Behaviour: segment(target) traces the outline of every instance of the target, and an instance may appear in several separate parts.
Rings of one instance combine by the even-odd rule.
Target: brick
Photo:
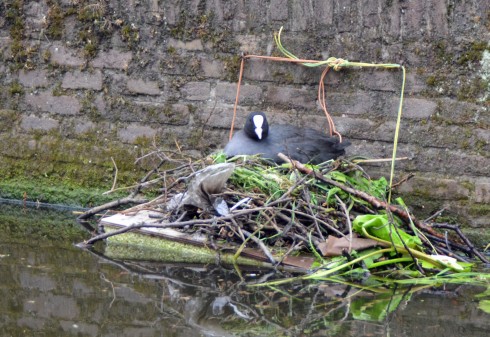
[[[246,85],[242,84],[240,88],[240,92],[239,103],[242,105],[257,105],[261,103],[262,99],[262,88],[258,86],[252,85]],[[236,99],[237,88],[237,84],[225,83],[226,82],[221,82],[217,84],[215,90],[217,100],[218,99],[228,103],[234,103]]]
[[[202,116],[210,116],[207,119],[206,125],[210,127],[219,128],[230,130],[231,124],[233,117],[233,108],[226,107],[219,105],[214,108],[207,107],[202,110]],[[241,107],[237,107],[237,113],[235,123],[234,130],[242,129],[245,122],[247,116],[250,111],[247,109]]]
[[[124,142],[129,143],[133,143],[139,138],[145,137],[148,138],[152,138],[156,135],[157,131],[153,128],[134,123],[130,123],[126,128],[120,129],[118,133],[118,137]]]
[[[297,108],[312,109],[316,109],[316,91],[312,90],[298,89],[286,87],[274,87],[270,86],[267,91],[266,95],[265,100],[273,104],[283,106],[287,108]]]
[[[427,90],[427,88],[426,79],[421,76],[418,75],[413,73],[408,73],[406,79],[405,95],[406,94],[418,94],[423,93],[423,91]]]
[[[359,137],[359,134],[365,133],[370,134],[375,124],[373,121],[360,118],[342,117],[341,118],[337,117],[333,117],[334,119],[335,126],[338,132],[342,134]]]
[[[85,60],[78,56],[78,52],[74,49],[68,48],[58,43],[54,43],[49,49],[50,55],[50,62],[56,64],[63,66],[76,67],[80,67],[85,64]]]
[[[95,129],[96,125],[96,124],[89,120],[83,119],[77,119],[77,120],[74,126],[74,130],[76,134],[82,134],[94,129]]]
[[[488,178],[480,178],[482,179],[478,179],[475,183],[474,200],[474,201],[478,203],[490,204],[490,179]]]
[[[310,25],[312,20],[314,16],[313,13],[313,9],[310,1],[293,1],[291,7],[292,11],[291,12],[291,20],[290,22],[292,31],[302,31],[306,29]]]
[[[238,35],[237,34],[236,39],[240,44],[239,51],[244,53],[245,54],[261,54],[262,50],[262,45],[261,47],[262,42],[268,37],[262,36],[256,36],[247,34],[245,35]]]
[[[56,120],[51,118],[42,118],[31,115],[27,116],[23,116],[20,126],[23,129],[27,131],[34,130],[40,130],[47,131],[58,128],[60,123]]]
[[[132,52],[121,52],[113,49],[106,52],[100,52],[97,56],[91,63],[92,66],[96,68],[100,68],[117,69],[124,70],[128,69],[130,63],[133,57]]]
[[[187,42],[171,38],[169,38],[167,45],[176,49],[179,49],[191,51],[202,51],[204,48],[201,40],[199,39],[194,40]]]
[[[190,113],[188,105],[178,103],[174,104],[155,102],[145,102],[139,101],[135,103],[135,109],[129,114],[121,114],[120,117],[122,121],[145,121],[145,123],[152,124],[183,125],[188,125],[190,118]]]
[[[382,70],[376,69],[370,71],[366,70],[362,70],[359,74],[359,86],[365,89],[380,91],[384,91],[395,92],[399,93],[401,89],[402,81],[402,76],[401,71],[392,69],[393,70]]]
[[[211,90],[210,83],[206,82],[189,82],[184,85],[180,90],[184,97],[189,100],[202,101],[210,99],[210,94]]]
[[[104,72],[107,78],[107,82],[110,83],[110,87],[113,94],[124,95],[122,94],[127,94],[127,83],[129,79],[130,78],[126,75],[121,73],[115,73],[111,72],[111,73]]]
[[[81,106],[79,102],[76,98],[69,96],[54,96],[48,92],[44,92],[37,95],[31,94],[26,96],[25,99],[26,103],[40,111],[49,112],[58,114],[63,115],[74,115],[80,113]]]
[[[46,28],[46,13],[48,13],[48,8],[47,4],[43,1],[36,1],[34,2],[29,2],[25,3],[23,9],[25,16],[25,22],[24,22],[29,29],[35,31],[39,31]]]
[[[103,82],[102,78],[102,74],[100,70],[97,70],[93,72],[84,72],[77,70],[75,71],[66,73],[63,79],[62,84],[62,88],[69,89],[86,89],[101,90]]]
[[[27,71],[23,70],[19,72],[19,83],[26,87],[32,87],[30,88],[41,87],[46,87],[48,84],[47,71],[45,70],[35,70]]]
[[[38,317],[56,317],[58,321],[75,320],[80,314],[80,309],[78,306],[77,302],[72,296],[56,295],[50,292],[41,292],[31,297],[32,301],[25,301],[23,307],[29,312]],[[48,307],[49,309],[49,316],[45,313]]]
[[[202,58],[201,59],[201,69],[205,77],[216,78],[220,78],[223,74],[223,68],[224,66],[222,62],[215,60],[210,60]]]
[[[436,112],[437,104],[433,101],[417,98],[404,98],[403,117],[414,119],[426,119],[430,117]],[[398,98],[396,102],[398,105]]]
[[[130,92],[138,94],[151,95],[160,95],[161,93],[157,82],[155,81],[146,81],[142,79],[129,79],[127,82],[127,88]]]
[[[330,113],[340,113],[350,115],[361,115],[365,114],[368,115],[373,113],[375,106],[376,101],[374,95],[365,92],[345,93],[331,93],[327,91],[326,96],[326,100],[327,108]]]
[[[279,21],[288,19],[288,1],[286,0],[271,0],[270,5],[270,14],[271,20]]]
[[[490,125],[490,114],[487,107],[477,104],[458,101],[458,100],[445,97],[436,101],[440,108],[437,111],[437,117],[442,120],[447,121],[451,124],[454,123],[460,124],[477,123]]]
[[[106,114],[107,110],[107,105],[105,100],[103,96],[101,95],[99,95],[95,98],[94,103],[94,104],[97,110],[103,114]]]
[[[489,129],[485,129],[475,128],[473,131],[478,140],[482,141],[483,142],[487,145],[490,144],[490,131]]]
[[[428,194],[432,197],[441,200],[459,200],[468,199],[470,192],[468,188],[455,179],[447,179],[439,177],[425,176],[417,176],[402,184],[399,188],[399,192],[404,193],[412,193],[426,195]]]
[[[318,0],[313,0],[313,8],[315,13],[314,18],[316,21],[317,25],[327,25],[329,26],[333,24],[334,8],[334,4],[332,1]]]
[[[454,150],[442,148],[427,147],[423,148],[410,144],[404,144],[399,147],[412,153],[413,159],[410,163],[400,162],[400,167],[404,167],[403,165],[409,164],[407,169],[423,172],[436,172],[443,174],[459,176],[464,172],[465,175],[484,176],[488,176],[488,167],[490,167],[490,158],[485,157],[464,152],[458,149]]]

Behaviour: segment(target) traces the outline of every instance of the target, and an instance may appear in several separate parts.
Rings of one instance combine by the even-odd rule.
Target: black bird
[[[302,128],[290,125],[281,125],[283,124],[269,126],[266,116],[263,112],[251,112],[247,118],[244,128],[236,133],[225,147],[223,152],[229,157],[240,155],[251,155],[260,154],[265,158],[271,159],[277,163],[282,162],[278,156],[278,153],[282,153],[291,158],[304,163],[318,164],[338,157],[345,154],[345,148],[350,145],[350,141],[339,142],[338,137],[329,137],[321,132],[308,128]]]

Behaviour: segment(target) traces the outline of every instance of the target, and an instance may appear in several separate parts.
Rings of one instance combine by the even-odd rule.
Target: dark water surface
[[[76,248],[71,244],[82,240],[88,236],[74,221],[72,213],[19,208],[0,204],[0,336],[302,336],[483,336],[490,336],[490,315],[479,309],[476,295],[485,291],[485,287],[455,286],[442,288],[402,289],[394,294],[392,290],[377,294],[338,284],[296,284],[281,288],[247,288],[245,284],[274,276],[264,271],[260,273],[242,270],[242,280],[236,271],[216,266],[190,266],[112,261],[94,253]]]

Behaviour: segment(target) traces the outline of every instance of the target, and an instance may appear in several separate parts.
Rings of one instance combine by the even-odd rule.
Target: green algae
[[[0,154],[0,196],[6,198],[23,199],[26,194],[28,200],[52,203],[61,203],[77,205],[93,205],[118,197],[119,195],[100,196],[103,192],[111,189],[116,171],[112,159],[115,161],[118,170],[116,187],[133,186],[155,163],[151,160],[144,160],[137,167],[134,163],[135,159],[150,151],[151,142],[143,138],[136,144],[124,144],[116,140],[113,134],[111,139],[101,137],[99,129],[93,129],[81,134],[74,135],[75,138],[68,138],[58,130],[45,130],[35,129],[22,134],[18,137],[12,137],[11,130],[16,128],[20,122],[20,114],[14,110],[0,110],[0,141],[3,145]]]
[[[7,199],[24,200],[54,204],[60,204],[74,206],[90,207],[124,197],[127,193],[120,192],[104,195],[103,193],[107,191],[110,187],[106,189],[96,188],[89,188],[69,183],[41,177],[36,178],[22,179],[23,178],[7,179],[0,180],[0,197]]]
[[[82,240],[86,238],[88,233],[79,225],[74,221],[75,217],[71,212],[48,209],[29,208],[10,205],[2,204],[0,214],[0,241],[3,237],[9,242],[25,242],[26,238],[31,242],[35,242],[38,244],[45,242],[51,244],[55,242],[59,244],[71,244]]]
[[[233,253],[222,253],[218,254],[216,251],[206,247],[195,246],[165,239],[158,237],[131,232],[113,236],[107,239],[107,243],[104,254],[110,258],[123,259],[154,261],[179,263],[181,262],[202,264],[215,263],[218,261],[227,264],[233,264]],[[265,266],[262,262],[246,258],[240,257],[236,260],[237,264],[242,265]],[[111,232],[115,228],[105,225],[106,232]]]

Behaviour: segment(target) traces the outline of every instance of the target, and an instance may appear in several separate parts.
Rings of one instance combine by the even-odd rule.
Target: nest
[[[455,271],[467,270],[461,264],[475,257],[487,263],[485,256],[474,247],[457,226],[417,220],[400,199],[397,205],[387,203],[388,185],[385,178],[373,179],[357,164],[344,160],[330,161],[317,166],[304,165],[283,156],[286,164],[278,165],[253,156],[234,158],[228,161],[220,154],[211,159],[194,161],[177,162],[174,168],[167,170],[159,170],[165,159],[147,175],[127,198],[95,208],[82,215],[79,219],[87,219],[103,209],[110,209],[123,203],[136,202],[140,203],[121,212],[128,214],[134,214],[142,210],[151,210],[160,221],[151,227],[173,228],[186,233],[199,233],[206,236],[211,247],[226,243],[238,247],[238,252],[245,247],[252,247],[262,252],[272,264],[277,265],[286,257],[304,253],[313,254],[321,266],[327,257],[341,255],[349,261],[356,257],[359,251],[376,247],[404,258],[423,274],[429,269],[451,269]],[[158,196],[150,201],[144,202],[136,197],[142,188],[159,185]],[[146,224],[137,224],[129,229],[98,235],[89,240],[84,244],[92,244],[97,241],[136,228],[143,228]],[[454,234],[449,237],[436,231],[437,226],[453,230]],[[422,260],[429,267],[423,268]]]

